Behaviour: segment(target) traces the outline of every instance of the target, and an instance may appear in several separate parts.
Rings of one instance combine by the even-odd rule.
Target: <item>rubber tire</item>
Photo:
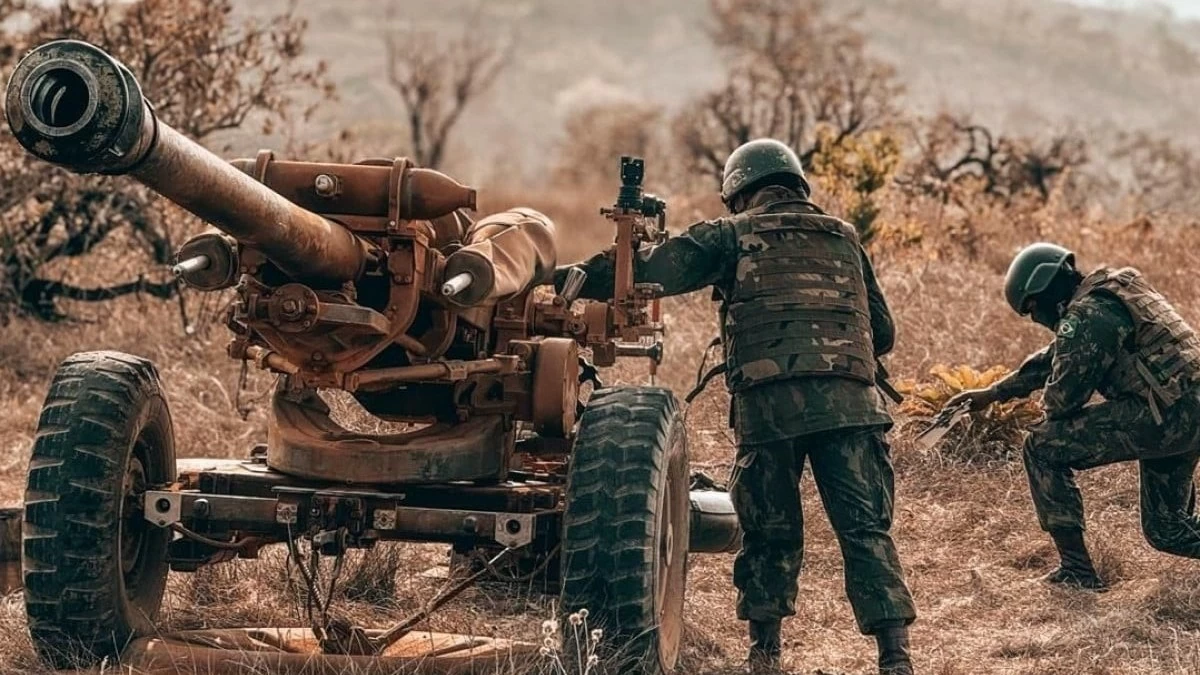
[[[116,352],[90,352],[73,355],[60,364],[42,409],[27,477],[23,531],[23,573],[28,626],[35,649],[43,660],[56,668],[85,667],[120,652],[132,637],[154,634],[153,620],[161,603],[168,571],[167,552],[171,531],[146,524],[131,578],[138,580],[135,591],[127,593],[121,540],[126,514],[126,479],[133,457],[141,463],[145,485],[169,484],[176,476],[173,432],[168,408],[154,366],[145,359]]]
[[[562,588],[560,600],[564,654],[573,659],[576,649],[570,615],[587,608],[587,629],[601,628],[604,632],[599,652],[606,669],[616,672],[671,673],[678,662],[689,536],[688,462],[685,433],[675,397],[667,388],[604,388],[594,393],[580,419],[577,439],[569,462],[562,542]],[[670,530],[673,555],[667,581],[674,591],[659,599],[659,563],[668,513],[673,519]],[[579,645],[579,651],[586,653],[586,645]]]

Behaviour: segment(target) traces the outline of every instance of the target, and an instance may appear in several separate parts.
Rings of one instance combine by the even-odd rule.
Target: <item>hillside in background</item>
[[[475,181],[512,174],[514,162],[528,173],[543,169],[569,109],[589,102],[628,99],[676,107],[718,81],[723,66],[704,33],[708,4],[700,0],[487,0],[341,0],[298,0],[299,12],[310,20],[310,53],[329,62],[341,96],[339,104],[326,106],[316,124],[303,130],[305,137],[328,137],[348,122],[383,155],[404,152],[397,97],[387,84],[381,35],[391,27],[427,26],[452,35],[473,21],[474,29],[514,37],[512,60],[485,99],[468,111],[450,159],[455,168]],[[895,64],[909,88],[908,102],[916,111],[968,110],[989,123],[1022,133],[1069,127],[1096,134],[1129,128],[1151,128],[1200,144],[1193,111],[1200,106],[1200,23],[1178,19],[1153,6],[1135,13],[1042,0],[857,0],[830,4],[853,12],[875,51]],[[287,0],[243,0],[242,12],[267,14],[283,7]],[[237,140],[238,150],[255,149]]]

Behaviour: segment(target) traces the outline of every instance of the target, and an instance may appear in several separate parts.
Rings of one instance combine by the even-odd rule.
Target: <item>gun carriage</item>
[[[22,566],[30,631],[41,656],[58,665],[103,658],[140,636],[151,636],[168,571],[188,572],[235,558],[255,558],[262,546],[307,541],[324,557],[393,540],[449,543],[460,558],[481,552],[490,562],[470,569],[466,584],[500,567],[536,577],[549,592],[560,593],[563,614],[583,607],[650,672],[671,672],[678,658],[687,553],[733,551],[739,535],[725,494],[690,492],[686,446],[675,396],[657,386],[598,389],[584,402],[579,390],[596,376],[582,349],[601,367],[628,355],[659,364],[663,344],[654,288],[633,283],[633,255],[665,236],[665,204],[642,190],[642,161],[624,158],[619,198],[602,213],[616,225],[615,294],[607,303],[575,300],[585,278],[575,273],[557,294],[553,287],[555,225],[536,210],[515,209],[472,221],[476,192],[439,172],[415,166],[405,158],[334,164],[278,160],[267,150],[253,159],[224,162],[158,119],[129,70],[95,46],[60,40],[32,50],[18,66],[7,88],[6,113],[14,135],[32,154],[73,171],[130,176],[213,226],[182,245],[173,271],[188,285],[208,292],[231,288],[229,357],[278,374],[265,441],[241,460],[176,459],[169,409],[151,362],[115,351],[78,354],[64,361],[54,379],[40,420],[25,493]],[[237,643],[253,643],[271,668],[287,670],[290,656],[386,657],[428,612],[384,631],[370,631],[323,616],[302,631],[306,652],[287,639],[248,632]],[[410,426],[402,432],[372,434],[349,430],[333,420],[322,390],[345,390],[376,418]],[[197,664],[195,640],[140,641],[141,654],[179,658],[183,646]]]

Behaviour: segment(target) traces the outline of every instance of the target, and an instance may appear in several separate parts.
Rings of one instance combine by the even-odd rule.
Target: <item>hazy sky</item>
[[[1156,4],[1169,6],[1181,16],[1200,18],[1200,0],[1072,0],[1080,4],[1131,6],[1151,5]]]

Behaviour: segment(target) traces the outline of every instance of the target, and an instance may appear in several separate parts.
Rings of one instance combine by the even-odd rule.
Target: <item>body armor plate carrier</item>
[[[1119,352],[1116,362],[1100,388],[1100,393],[1107,399],[1136,396],[1146,399],[1156,422],[1162,423],[1162,411],[1172,406],[1200,380],[1200,338],[1163,296],[1151,287],[1140,272],[1132,268],[1115,269],[1101,268],[1084,279],[1071,302],[1091,293],[1104,293],[1119,300],[1131,315],[1135,326],[1132,342]]]
[[[846,222],[826,215],[809,202],[787,200],[768,204],[731,218],[739,247],[735,277],[730,288],[722,289],[722,337],[725,347],[725,375],[728,388],[733,394],[767,382],[805,377],[845,377],[874,385],[875,371],[870,315],[859,240],[855,229]]]

